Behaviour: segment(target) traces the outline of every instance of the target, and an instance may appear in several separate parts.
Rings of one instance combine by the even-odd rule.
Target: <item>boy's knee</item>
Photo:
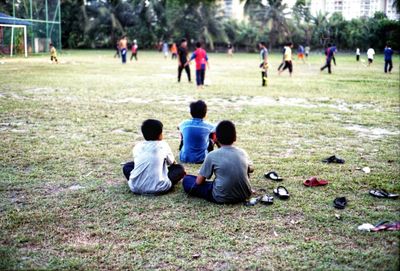
[[[196,180],[196,176],[192,175],[186,175],[183,179],[182,184],[185,192],[188,193],[190,192],[195,185]]]

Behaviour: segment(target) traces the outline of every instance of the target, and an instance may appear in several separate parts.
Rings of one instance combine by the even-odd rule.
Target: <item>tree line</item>
[[[378,12],[371,18],[359,18],[346,21],[340,13],[326,14],[321,12],[315,15],[311,14],[304,0],[298,0],[291,10],[280,0],[243,0],[246,20],[240,21],[226,18],[220,5],[220,1],[210,0],[61,0],[62,40],[63,48],[113,48],[120,37],[126,34],[129,40],[137,39],[140,48],[153,48],[161,41],[176,42],[185,37],[191,43],[201,40],[211,50],[226,48],[226,43],[232,43],[236,50],[254,51],[259,41],[266,41],[270,49],[277,48],[289,41],[313,48],[323,48],[328,43],[335,43],[340,50],[353,50],[357,47],[363,50],[370,46],[380,50],[388,40],[394,48],[400,49],[400,22],[396,20],[389,20],[384,13]],[[5,0],[0,7],[0,11],[7,12],[12,11],[11,1]],[[36,8],[45,1],[34,1]],[[395,4],[399,11],[399,1],[395,1]]]

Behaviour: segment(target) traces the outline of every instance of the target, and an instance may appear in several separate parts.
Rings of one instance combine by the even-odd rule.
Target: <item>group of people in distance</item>
[[[135,145],[133,149],[133,161],[125,163],[123,167],[123,172],[128,182],[128,186],[133,193],[145,195],[158,195],[170,192],[181,179],[184,191],[189,195],[202,198],[215,203],[233,203],[244,202],[250,197],[252,192],[249,180],[249,176],[253,169],[252,163],[245,151],[235,146],[236,136],[236,129],[234,124],[227,120],[221,121],[216,127],[204,120],[207,114],[207,106],[204,101],[199,100],[190,104],[190,113],[193,118],[183,121],[178,127],[181,135],[180,150],[179,158],[182,163],[189,163],[202,164],[198,176],[186,174],[184,167],[176,162],[171,148],[163,139],[163,125],[160,121],[152,119],[145,120],[141,127],[142,133],[145,140]],[[216,144],[220,149],[213,150]],[[211,179],[215,175],[214,181],[206,181]]]
[[[190,62],[194,60],[196,64],[196,84],[199,89],[204,87],[206,67],[209,68],[208,56],[206,52],[202,47],[200,42],[196,42],[196,49],[189,59],[188,45],[186,39],[182,39],[178,47],[174,42],[171,47],[166,41],[158,43],[159,50],[163,52],[165,59],[171,50],[172,59],[178,59],[178,82],[180,82],[182,71],[185,70],[189,82],[191,82]],[[287,42],[282,50],[282,62],[278,68],[278,74],[280,75],[287,69],[292,77],[293,69],[292,54],[293,42]],[[260,66],[262,79],[261,86],[268,86],[268,55],[269,53],[265,42],[260,42],[259,45],[261,62]],[[328,44],[324,51],[326,57],[325,61],[325,65],[320,68],[320,71],[327,69],[329,74],[332,74],[332,61],[336,67],[335,55],[337,51],[335,44]],[[126,63],[126,58],[128,46],[127,36],[123,36],[117,43],[117,51],[115,56],[121,56],[122,63]],[[384,52],[385,65],[384,68],[385,73],[391,73],[393,66],[392,59],[393,51],[387,43]],[[306,46],[298,45],[297,54],[298,60],[305,62],[304,55],[307,59],[310,52],[310,47]],[[375,52],[373,48],[367,49],[368,67],[373,63]],[[137,60],[138,45],[136,40],[134,40],[131,47],[132,54],[130,60],[134,58]],[[228,56],[232,57],[233,53],[233,46],[230,42],[227,47]],[[356,60],[360,61],[360,49],[356,48]]]
[[[126,36],[124,36],[119,40],[117,41],[116,48],[116,52],[114,56],[114,58],[117,57],[121,57],[122,63],[123,64],[125,64],[127,59],[128,49],[128,41]],[[137,56],[138,50],[138,45],[136,39],[135,39],[131,45],[131,55],[130,60],[131,62],[134,57],[136,61],[138,60]]]

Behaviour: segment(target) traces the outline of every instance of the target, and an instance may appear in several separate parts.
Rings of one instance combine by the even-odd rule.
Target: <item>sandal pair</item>
[[[375,197],[382,198],[386,198],[395,199],[399,197],[399,195],[398,194],[394,194],[390,193],[387,191],[383,189],[378,189],[380,190],[371,190],[370,189],[369,194]]]

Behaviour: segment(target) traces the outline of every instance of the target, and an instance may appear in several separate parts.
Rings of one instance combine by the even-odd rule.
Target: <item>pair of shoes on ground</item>
[[[330,164],[328,163],[333,163],[344,164],[345,162],[345,160],[337,157],[338,156],[332,155],[334,156],[327,157],[326,159],[322,160],[322,162],[326,163]]]
[[[386,221],[382,221],[375,225],[373,225],[369,223],[365,223],[359,226],[358,225],[358,230],[365,231],[371,231],[375,232],[382,231],[396,231],[400,230],[400,221],[392,222]]]
[[[369,193],[369,194],[375,197],[381,198],[385,198],[394,199],[398,198],[399,196],[398,194],[394,194],[390,193],[384,189],[378,189],[374,190],[370,190]]]
[[[265,205],[272,205],[274,201],[274,197],[268,194],[265,194],[262,196],[255,197],[245,202],[246,207],[247,206],[253,206],[260,202],[261,203]],[[281,186],[279,186],[273,190],[273,193],[279,198],[283,200],[288,199],[289,199],[290,195],[288,191],[285,187]],[[264,189],[260,189],[260,191],[265,192],[267,191]]]

